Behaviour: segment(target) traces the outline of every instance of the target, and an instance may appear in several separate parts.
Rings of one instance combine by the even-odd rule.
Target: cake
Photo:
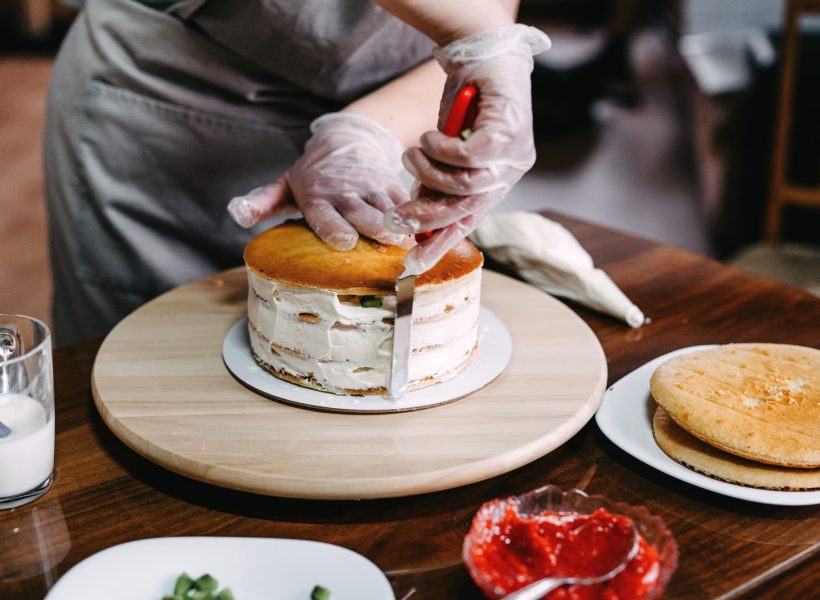
[[[337,251],[322,243],[303,221],[288,221],[253,238],[245,248],[244,257],[249,281],[248,324],[251,347],[255,361],[276,377],[306,387],[338,394],[362,395],[387,393],[391,366],[396,279],[403,270],[404,248],[386,245],[361,237],[352,251]],[[477,352],[482,254],[468,241],[464,240],[446,254],[432,269],[416,278],[411,340],[408,391],[452,378],[468,365]]]
[[[744,459],[782,467],[813,469],[820,467],[820,350],[801,346],[778,344],[731,344],[675,357],[665,362],[656,369],[650,380],[651,395],[673,422],[688,433],[711,446]]]
[[[788,491],[803,491],[820,489],[820,469],[804,469],[779,466],[752,461],[718,449],[702,441],[676,425],[663,408],[658,405],[653,420],[653,435],[658,446],[671,458],[685,467],[716,479],[739,485],[768,489]]]

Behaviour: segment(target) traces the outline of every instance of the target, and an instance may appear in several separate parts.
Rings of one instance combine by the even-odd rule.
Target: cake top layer
[[[658,367],[651,377],[650,388],[655,401],[663,407],[675,423],[688,432],[715,447],[750,460],[789,467],[820,469],[820,350],[794,345],[762,343],[741,343],[725,345],[671,358]]]
[[[291,220],[262,233],[250,241],[244,250],[244,261],[249,268],[263,277],[297,286],[324,289],[350,293],[389,293],[394,291],[397,278],[403,270],[403,258],[408,250],[395,246],[389,246],[360,236],[357,246],[349,251],[337,251],[324,244],[309,228],[303,220]],[[480,268],[483,263],[483,257],[473,244],[465,239],[451,250],[430,270],[417,277],[416,288],[439,284],[460,278]]]

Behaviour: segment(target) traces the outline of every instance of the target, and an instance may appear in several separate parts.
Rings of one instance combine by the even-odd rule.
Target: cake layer
[[[356,294],[394,294],[397,277],[403,272],[403,260],[406,250],[396,246],[389,246],[361,237],[353,251],[337,251],[324,244],[306,225],[303,220],[286,222],[261,234],[249,242],[243,255],[248,268],[265,278],[300,286]],[[483,263],[482,255],[469,241],[464,240],[451,250],[430,270],[418,276],[416,280],[416,290],[458,279],[478,269]]]
[[[349,361],[317,361],[271,345],[257,330],[249,326],[251,345],[255,359],[277,375],[289,375],[288,379],[309,387],[335,393],[356,394],[387,393],[387,378],[390,372],[382,366],[357,366]],[[431,346],[416,352],[410,358],[409,368],[408,389],[413,390],[435,382],[445,381],[455,376],[472,357],[477,347],[477,326],[470,334],[447,345]]]
[[[249,292],[248,309],[251,343],[257,360],[296,378],[305,385],[338,393],[384,389],[389,376],[392,348],[395,295],[367,297],[363,307],[361,297],[328,290],[307,288],[271,280],[249,269]],[[477,324],[480,307],[480,268],[460,279],[425,287],[416,293],[409,368],[410,388],[451,377],[468,360],[476,345],[478,335]]]
[[[650,386],[653,397],[675,423],[690,434],[715,447],[749,460],[787,467],[815,469],[820,467],[820,349],[793,345],[760,343],[741,343],[725,345],[671,358],[658,367],[651,377]]]

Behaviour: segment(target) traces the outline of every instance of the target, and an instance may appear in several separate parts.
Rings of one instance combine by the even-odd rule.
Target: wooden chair
[[[787,10],[782,48],[782,62],[778,97],[777,122],[771,179],[766,221],[766,237],[769,242],[776,242],[780,236],[782,210],[785,206],[792,205],[807,206],[820,208],[820,187],[791,184],[788,178],[789,140],[793,123],[793,102],[796,65],[799,46],[799,20],[803,15],[815,13],[820,14],[820,0],[788,0]]]

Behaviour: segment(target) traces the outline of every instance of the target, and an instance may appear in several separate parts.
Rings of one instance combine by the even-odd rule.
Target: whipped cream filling
[[[300,287],[270,280],[248,269],[249,287],[248,310],[251,346],[256,356],[275,369],[305,380],[307,384],[338,393],[354,390],[365,391],[387,387],[392,353],[395,295],[382,296],[382,307],[362,307],[358,299],[329,290]],[[480,306],[480,268],[463,278],[418,290],[414,302],[409,369],[409,387],[413,389],[452,377],[469,359],[478,339],[478,317]]]

